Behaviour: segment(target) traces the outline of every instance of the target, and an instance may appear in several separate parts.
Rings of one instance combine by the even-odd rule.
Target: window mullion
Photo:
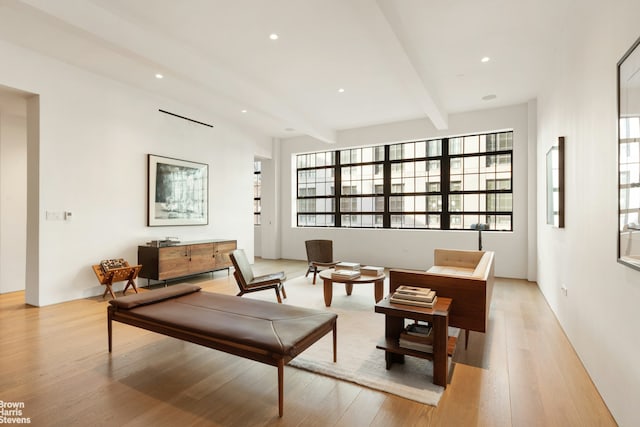
[[[450,230],[449,198],[450,186],[450,169],[449,146],[449,138],[443,138],[442,143],[441,177],[442,206],[441,221],[441,230]]]
[[[390,145],[385,145],[384,148],[383,178],[383,195],[384,201],[383,224],[383,228],[390,228],[391,224],[390,211],[389,206],[389,202],[391,191],[391,173],[390,150]]]

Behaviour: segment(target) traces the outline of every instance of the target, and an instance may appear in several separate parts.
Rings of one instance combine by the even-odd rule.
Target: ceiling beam
[[[383,55],[388,61],[405,86],[408,94],[419,104],[421,109],[437,129],[444,130],[448,128],[448,115],[435,95],[435,91],[429,89],[430,82],[426,82],[418,72],[392,26],[398,22],[393,16],[393,11],[389,5],[385,7],[381,5],[379,0],[375,2],[368,0],[350,0],[361,16],[366,17],[365,21],[370,27],[372,41],[383,51]]]

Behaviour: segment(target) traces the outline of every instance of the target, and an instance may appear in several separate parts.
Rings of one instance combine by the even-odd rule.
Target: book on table
[[[356,270],[335,270],[335,271],[331,273],[331,275],[332,279],[336,279],[337,280],[341,279],[345,279],[349,280],[359,278],[360,276],[360,272]]]
[[[428,295],[432,292],[436,292],[428,288],[414,287],[405,285],[401,285],[396,288],[395,292],[403,294],[423,296]]]
[[[396,299],[401,299],[408,300],[419,301],[427,303],[432,303],[435,299],[436,295],[436,291],[430,291],[427,293],[407,293],[395,291],[393,295]]]
[[[405,327],[406,328],[402,331],[408,335],[410,335],[424,338],[430,336],[432,329],[432,325],[428,322],[421,323],[411,323]]]
[[[415,306],[429,308],[433,308],[437,301],[437,296],[434,296],[433,300],[430,302],[415,300],[398,297],[396,294],[393,294],[389,300],[391,303]]]
[[[431,324],[424,324],[414,323],[409,325],[400,333],[399,340],[399,346],[405,348],[426,352],[433,352],[433,337]]]
[[[360,269],[360,265],[359,263],[349,262],[339,262],[338,264],[337,262],[335,269],[338,270],[358,270]]]
[[[360,271],[362,275],[373,276],[378,276],[384,273],[384,267],[368,266],[364,266],[360,268]]]
[[[405,340],[401,338],[399,340],[399,346],[403,348],[429,353],[433,352],[433,345],[431,344],[424,344]]]

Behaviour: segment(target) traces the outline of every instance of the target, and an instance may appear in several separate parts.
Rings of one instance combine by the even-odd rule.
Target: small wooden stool
[[[111,269],[106,272],[104,272],[100,264],[91,266],[95,274],[101,284],[106,286],[103,298],[109,293],[110,293],[114,300],[116,298],[112,288],[112,284],[115,282],[128,281],[123,290],[123,296],[126,292],[130,285],[137,294],[138,292],[135,281],[142,266],[143,265],[129,266],[127,262],[123,267]]]

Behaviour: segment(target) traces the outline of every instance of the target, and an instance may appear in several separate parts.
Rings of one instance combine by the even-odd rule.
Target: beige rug
[[[432,365],[430,361],[407,356],[404,364],[394,364],[390,370],[386,370],[384,351],[376,349],[376,344],[384,336],[384,315],[374,312],[373,284],[355,285],[351,296],[347,296],[343,284],[335,284],[332,305],[328,308],[324,305],[322,280],[313,286],[310,279],[299,277],[288,281],[285,286],[288,297],[283,303],[326,310],[339,314],[337,331],[338,341],[337,351],[338,359],[337,363],[332,363],[332,334],[327,335],[292,361],[288,365],[369,387],[429,405],[436,406],[445,389],[432,383]],[[253,298],[275,302],[275,294],[271,290],[246,295],[242,298]],[[450,334],[458,335],[459,330],[450,327]],[[385,283],[385,294],[389,284]]]

